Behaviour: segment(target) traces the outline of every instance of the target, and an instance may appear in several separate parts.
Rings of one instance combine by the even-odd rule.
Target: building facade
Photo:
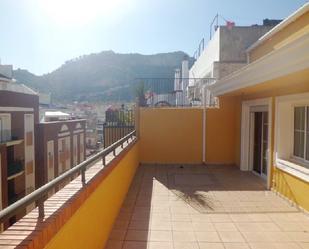
[[[71,120],[63,120],[43,122],[39,122],[39,95],[31,89],[22,84],[17,84],[12,78],[12,66],[8,65],[0,65],[0,174],[1,178],[0,191],[1,200],[0,203],[0,209],[5,208],[54,178],[72,167],[85,160],[85,125],[86,121],[81,119]],[[34,207],[34,205],[30,205],[27,209],[10,219],[4,226],[5,227],[13,223]]]
[[[35,127],[38,122],[38,103],[39,99],[37,94],[26,86],[15,83],[12,79],[11,70],[6,70],[1,74],[0,83],[0,160],[1,178],[0,191],[1,197],[0,208],[2,209],[35,190],[35,145],[34,140],[36,134]],[[13,222],[19,217],[13,217],[9,223]],[[5,69],[12,69],[12,66],[5,66]]]
[[[81,162],[85,160],[85,127],[86,121],[81,119],[77,120],[72,120],[49,122],[41,122],[37,127],[37,134],[36,140],[37,146],[36,161],[37,159],[36,170],[36,188],[50,181]]]
[[[219,26],[201,54],[190,69],[189,74],[190,81],[189,82],[189,87],[191,88],[190,95],[191,98],[203,99],[203,93],[207,99],[207,104],[210,105],[210,99],[209,92],[204,88],[208,83],[212,83],[214,81],[208,82],[204,80],[208,78],[218,80],[243,67],[247,64],[247,55],[246,50],[256,41],[273,27],[264,22],[264,25],[240,26],[235,26],[231,27],[223,26]],[[202,92],[206,90],[206,94]]]
[[[215,83],[208,88],[214,95],[219,97],[223,109],[227,106],[235,106],[235,115],[230,117],[230,122],[237,128],[234,132],[239,137],[234,141],[238,152],[235,161],[239,166],[241,170],[254,172],[265,179],[266,187],[271,188],[303,208],[309,210],[309,114],[309,3],[302,7],[263,36],[247,50],[249,64]]]

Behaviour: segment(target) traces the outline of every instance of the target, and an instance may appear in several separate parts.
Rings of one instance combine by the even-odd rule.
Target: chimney
[[[186,91],[185,90],[187,89],[189,81],[189,69],[188,60],[188,56],[185,56],[182,62],[182,90]]]
[[[175,71],[174,86],[174,91],[176,91],[181,90],[181,86],[180,75],[180,69],[176,69]]]

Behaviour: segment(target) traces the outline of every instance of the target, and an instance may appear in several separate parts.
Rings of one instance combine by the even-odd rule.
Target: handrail
[[[105,158],[109,153],[113,152],[114,156],[116,154],[116,150],[119,146],[123,147],[123,144],[131,139],[137,134],[135,130],[130,133],[116,142],[79,164],[42,186],[11,205],[0,211],[0,223],[2,223],[22,210],[32,203],[38,201],[39,211],[39,217],[44,219],[44,197],[46,197],[49,191],[58,186],[64,181],[72,178],[75,174],[80,172],[83,186],[86,184],[85,175],[86,168],[94,162],[102,158],[103,160],[103,164],[105,167]]]

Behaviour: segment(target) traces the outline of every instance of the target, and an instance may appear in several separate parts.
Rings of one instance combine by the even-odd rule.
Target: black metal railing
[[[0,223],[2,223],[25,209],[29,205],[36,202],[38,206],[39,218],[44,218],[44,202],[47,197],[49,192],[54,189],[58,187],[65,182],[74,179],[79,173],[81,176],[81,181],[83,186],[87,185],[86,184],[86,174],[85,176],[86,169],[93,165],[93,164],[99,160],[103,160],[102,161],[103,166],[106,166],[106,156],[112,153],[116,157],[116,148],[123,147],[125,143],[131,143],[136,141],[136,131],[133,131],[127,135],[110,146],[104,149],[98,153],[72,168],[36,190],[2,210],[0,212]]]
[[[139,101],[141,106],[157,107],[162,106],[182,107],[191,106],[202,106],[204,102],[203,96],[202,92],[205,86],[212,84],[216,80],[213,78],[140,78],[136,80],[136,85],[138,96]]]
[[[135,121],[134,110],[132,109],[124,109],[120,108],[120,109],[111,110],[107,110],[105,113],[105,122],[103,125],[103,140],[104,148],[108,147],[109,146],[118,140],[125,136],[131,132],[135,129]]]

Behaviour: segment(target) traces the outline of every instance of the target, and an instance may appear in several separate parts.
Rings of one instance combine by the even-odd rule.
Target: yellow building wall
[[[202,109],[196,108],[140,108],[139,118],[140,148],[141,162],[146,163],[202,163]]]
[[[114,222],[124,200],[139,163],[139,145],[137,142],[118,163],[112,171],[102,182],[91,195],[46,246],[45,249],[56,249],[65,248],[83,249],[88,248],[97,249],[102,249],[107,241]]]
[[[275,104],[275,97],[309,92],[309,69],[306,69],[290,75],[265,82],[255,86],[242,89],[229,94],[230,95],[220,97],[221,100],[228,97],[235,98],[238,107],[236,107],[239,121],[236,125],[236,132],[240,130],[241,124],[241,109],[242,101],[266,98],[272,98],[272,124],[271,145],[272,157],[274,156],[275,124],[276,126],[275,113],[276,109]],[[271,157],[273,167],[272,168],[270,174],[272,184],[272,188],[296,203],[298,205],[309,211],[309,184],[298,178],[276,168],[274,158]],[[235,146],[238,148],[236,154],[240,155],[240,132],[237,135]],[[236,161],[240,160],[238,159],[236,155]]]
[[[241,113],[240,104],[240,98],[236,97],[219,97],[220,108],[213,108],[207,109],[206,120],[206,162],[212,164],[234,164],[239,166],[240,157],[240,153],[239,146],[235,146],[240,143],[240,117]]]
[[[301,16],[277,33],[260,45],[249,52],[250,63],[258,59],[267,54],[273,50],[278,48],[282,46],[283,45],[287,44],[294,39],[305,34],[308,34],[309,28],[309,11]]]
[[[308,211],[309,211],[309,184],[306,182],[283,171],[277,168],[274,168],[274,179],[273,188],[281,194],[283,195],[297,204]]]

